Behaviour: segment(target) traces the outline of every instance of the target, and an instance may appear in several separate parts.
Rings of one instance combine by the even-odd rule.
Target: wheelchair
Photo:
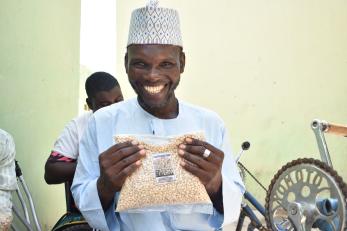
[[[18,199],[20,206],[19,206],[14,203],[12,209],[14,217],[18,218],[18,221],[29,231],[41,231],[42,229],[36,212],[34,203],[32,197],[23,177],[22,171],[17,161],[15,161],[17,182],[18,186],[14,194]],[[72,195],[70,190],[71,182],[66,182],[65,185],[66,205],[67,211],[57,222],[52,229],[52,231],[91,231],[93,230],[84,219],[83,217],[76,207],[71,205],[74,204]],[[11,230],[16,231],[22,231],[16,224],[12,223]],[[26,202],[28,202],[28,206]]]

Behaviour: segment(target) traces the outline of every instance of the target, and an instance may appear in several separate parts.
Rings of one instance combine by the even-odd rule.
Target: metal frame
[[[250,219],[250,223],[247,228],[247,231],[252,231],[256,229],[261,230],[265,230],[265,228],[253,210],[248,203],[250,203],[262,216],[265,220],[265,217],[266,211],[264,206],[259,202],[256,199],[250,192],[246,191],[245,190],[244,197],[244,201],[241,206],[241,210],[236,229],[236,231],[241,231],[246,217]],[[241,162],[239,162],[244,151],[249,149],[250,145],[250,143],[246,141],[241,145],[242,149],[235,160],[237,164],[247,172],[266,192],[266,189],[247,169]]]
[[[311,123],[311,127],[315,135],[321,158],[321,160],[333,168],[332,162],[330,156],[326,141],[324,135],[324,133],[328,127],[328,122],[327,122],[323,120],[316,119]]]
[[[22,172],[19,165],[17,161],[15,161],[16,170],[17,182],[18,188],[17,186],[16,194],[18,198],[21,205],[21,209],[19,208],[14,204],[12,209],[15,216],[18,217],[19,221],[25,226],[27,230],[32,231],[41,231],[41,228],[40,223],[37,216],[36,211],[32,197],[24,179]],[[22,193],[21,188],[24,190],[25,196],[28,202],[29,202],[29,206],[33,221],[30,219],[29,210]],[[23,231],[18,229],[18,228],[15,224],[11,224],[11,229],[15,231]]]
[[[248,231],[252,231],[256,229],[262,229],[263,225],[257,216],[249,205],[245,202],[243,202],[241,206],[241,211],[237,225],[236,230],[237,231],[241,231],[246,217],[250,218],[250,224],[249,224],[247,229]],[[246,191],[244,194],[244,199],[248,201],[250,203],[255,207],[257,211],[259,211],[261,215],[265,218],[265,210],[264,206],[261,205],[252,194]]]

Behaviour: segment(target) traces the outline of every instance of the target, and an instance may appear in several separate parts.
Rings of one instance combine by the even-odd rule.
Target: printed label
[[[153,165],[155,176],[157,183],[167,183],[176,180],[176,176],[175,176],[172,165],[171,154],[169,153],[158,153],[152,155],[153,161]]]

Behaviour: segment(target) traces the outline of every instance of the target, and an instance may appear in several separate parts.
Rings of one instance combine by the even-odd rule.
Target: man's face
[[[180,74],[184,71],[185,57],[180,47],[169,45],[132,45],[127,48],[127,53],[125,57],[125,66],[129,81],[131,85],[137,94],[140,103],[149,109],[161,109],[167,107],[171,103],[176,101],[174,91],[178,85],[180,80]]]
[[[117,102],[123,101],[123,96],[121,90],[119,86],[117,86],[108,91],[103,91],[97,92],[93,98],[87,98],[87,103],[90,109],[94,112],[103,107],[108,106],[114,103],[119,103]]]

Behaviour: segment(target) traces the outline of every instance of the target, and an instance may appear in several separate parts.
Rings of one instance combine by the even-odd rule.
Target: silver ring
[[[205,158],[208,158],[210,156],[211,152],[210,150],[206,148],[203,154],[204,159]]]

